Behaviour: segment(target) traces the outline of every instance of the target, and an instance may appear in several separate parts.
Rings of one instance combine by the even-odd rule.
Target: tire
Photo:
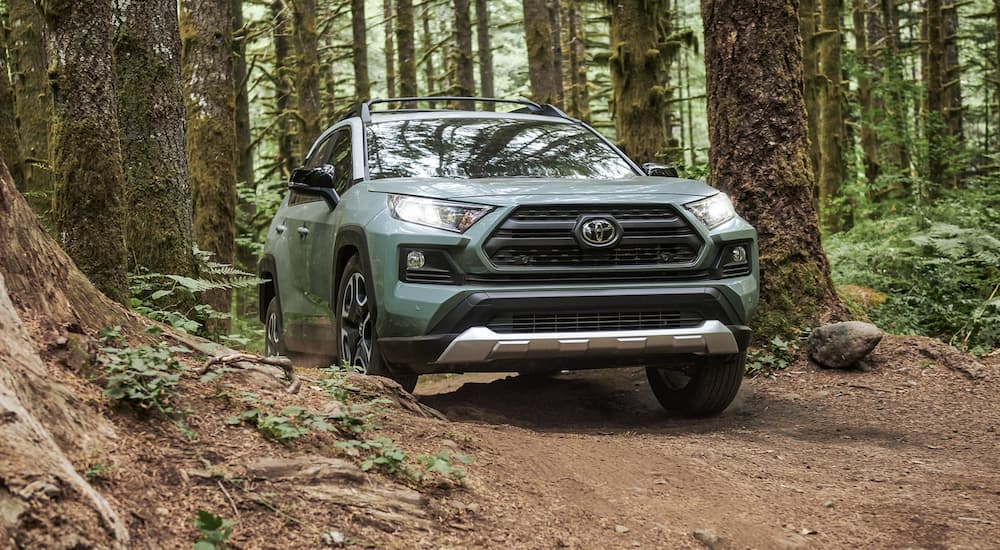
[[[283,341],[283,324],[280,303],[277,296],[273,296],[269,302],[265,315],[265,350],[264,354],[266,357],[279,356],[287,356],[287,349]]]
[[[336,303],[336,331],[338,356],[341,362],[346,362],[365,374],[386,377],[396,381],[408,392],[412,392],[416,385],[418,376],[413,374],[395,374],[383,359],[379,350],[374,318],[369,297],[373,294],[371,286],[367,280],[359,257],[355,255],[347,263],[340,279]]]
[[[736,354],[720,356],[690,356],[678,367],[647,367],[646,373],[652,391],[663,408],[675,415],[689,417],[700,417],[717,415],[727,408],[736,396],[743,379],[747,354],[745,350]]]

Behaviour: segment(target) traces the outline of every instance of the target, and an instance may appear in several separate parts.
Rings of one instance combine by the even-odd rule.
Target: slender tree
[[[1000,0],[994,0],[995,34],[996,64],[995,96],[996,100],[995,114],[997,118],[997,125],[995,133],[997,145],[996,149],[1000,149]]]
[[[73,2],[43,4],[54,112],[52,127],[50,160],[56,181],[55,212],[56,228],[63,248],[97,287],[109,297],[120,302],[126,301],[129,295],[126,277],[126,254],[124,180],[112,58],[112,0],[81,0]]]
[[[234,36],[233,44],[234,62],[234,81],[236,88],[236,129],[238,156],[237,177],[241,185],[251,189],[256,188],[252,144],[252,134],[249,111],[250,105],[248,82],[249,77],[246,57],[247,31],[244,27],[243,6],[243,0],[231,0],[233,20],[232,25]],[[244,203],[243,208],[251,208],[246,213],[252,216],[252,205]]]
[[[352,25],[355,96],[355,101],[364,101],[370,99],[371,95],[368,66],[367,29],[364,0],[351,0],[351,9]]]
[[[453,5],[455,16],[456,74],[456,80],[457,86],[453,94],[460,96],[475,96],[474,67],[472,45],[472,24],[470,14],[470,0],[454,0]]]
[[[565,108],[570,115],[585,121],[590,122],[590,104],[586,49],[586,28],[580,0],[566,0],[563,5],[565,11],[567,44],[564,49],[567,53],[567,80],[569,93],[565,95]]]
[[[494,80],[494,72],[492,48],[490,34],[490,16],[488,4],[488,0],[475,0],[477,48],[477,53],[479,62],[480,92],[482,97],[495,97]],[[493,110],[493,104],[486,104],[486,109]]]
[[[433,39],[430,26],[430,13],[431,7],[429,2],[426,2],[421,13],[422,34],[421,35],[421,48],[422,50],[421,59],[424,69],[425,88],[429,96],[434,94],[436,78],[435,73],[434,52]],[[434,109],[434,102],[429,105]]]
[[[23,191],[28,192],[28,200],[35,212],[47,219],[52,208],[54,185],[52,170],[48,165],[49,153],[50,125],[52,118],[52,93],[49,87],[48,70],[48,59],[44,34],[45,23],[33,0],[7,0],[11,32],[9,41],[10,65],[15,96],[15,115],[23,159],[24,181],[19,183]]]
[[[282,0],[273,0],[270,6],[273,21],[274,67],[275,116],[277,120],[278,136],[278,163],[281,168],[282,177],[287,179],[298,165],[295,142],[295,121],[292,104],[293,95],[290,75],[292,71],[291,66],[289,37],[291,33],[289,17]]]
[[[944,33],[942,11],[942,0],[927,0],[924,23],[927,35],[923,45],[923,55],[925,60],[926,84],[926,96],[924,102],[925,131],[928,141],[928,158],[927,177],[933,184],[940,185],[945,182],[946,163],[943,138],[945,133],[944,60]]]
[[[182,0],[180,24],[183,52],[183,77],[188,125],[187,154],[190,178],[194,199],[194,226],[195,238],[200,248],[214,253],[217,261],[232,263],[235,258],[236,163],[238,156],[236,142],[235,85],[233,80],[232,5],[231,0]],[[225,291],[215,291],[204,298],[216,311],[229,312],[231,295]]]
[[[845,314],[832,286],[827,259],[821,247],[809,155],[806,115],[802,92],[802,48],[796,18],[796,0],[702,0],[702,11],[705,27],[705,50],[710,143],[710,180],[730,193],[738,209],[757,229],[761,239],[762,302],[755,325],[765,338],[775,334],[787,334],[810,323]]]
[[[958,35],[959,27],[958,4],[953,1],[942,5],[942,37],[944,48],[944,72],[943,76],[944,112],[947,130],[947,134],[959,142],[963,141],[963,110],[962,87],[962,70],[961,66]],[[953,179],[952,184],[957,184],[957,178]]]
[[[878,113],[872,85],[872,76],[875,72],[877,57],[874,53],[885,34],[881,29],[881,21],[877,12],[879,0],[852,0],[852,10],[853,32],[855,39],[855,50],[859,65],[859,75],[857,79],[857,99],[861,110],[860,117],[861,121],[860,138],[863,165],[866,179],[870,184],[876,181],[880,172],[880,159],[878,133],[873,120]]]
[[[181,85],[180,50],[177,4],[172,0],[147,0],[143,2],[118,3],[115,15],[115,62],[118,111],[122,135],[122,151],[125,171],[126,231],[131,269],[144,268],[155,273],[174,273],[187,275],[194,274],[192,212],[192,199],[185,154],[185,111]]]
[[[846,167],[844,160],[844,154],[846,138],[845,133],[843,77],[843,68],[841,59],[843,0],[822,0],[819,58],[820,73],[824,88],[821,98],[821,110],[819,136],[820,162],[818,169],[818,179],[819,199],[825,227],[836,232],[851,220],[841,219],[845,213],[837,211],[832,204],[834,198],[838,196],[840,188],[845,178]]]
[[[558,92],[557,106],[564,107],[565,93],[564,84],[562,38],[561,14],[562,10],[561,5],[561,0],[548,0],[546,7],[548,12],[552,34],[553,76],[556,80],[556,88]]]
[[[611,14],[611,49],[610,64],[613,87],[614,115],[618,143],[631,158],[638,162],[663,162],[666,154],[667,138],[664,121],[670,100],[665,49],[666,34],[663,30],[667,23],[664,17],[666,7],[662,2],[650,0],[620,0],[609,3]]]
[[[399,92],[402,97],[412,97],[417,95],[417,84],[415,50],[415,34],[413,4],[413,0],[396,0],[396,36],[398,60],[398,70]]]
[[[319,136],[321,128],[320,68],[318,42],[316,0],[292,0],[296,59],[295,82],[297,99],[299,128],[299,158],[304,160],[314,140]]]
[[[5,21],[0,17],[0,145],[6,153],[7,161],[13,180],[20,186],[24,185],[23,163],[20,140],[15,117],[15,101],[13,88],[9,77],[8,46]]]
[[[394,42],[394,17],[392,0],[383,0],[384,34],[384,48],[385,70],[386,78],[385,82],[386,88],[386,97],[394,97],[396,93],[395,51]]]
[[[819,74],[819,63],[818,50],[816,46],[819,25],[818,8],[818,0],[801,0],[798,13],[799,31],[803,45],[803,63],[804,99],[807,112],[807,118],[810,160],[813,171],[818,172],[821,159],[820,147],[821,105],[821,96],[823,89]]]
[[[528,55],[528,67],[532,99],[544,103],[558,104],[561,93],[559,76],[556,71],[555,57],[553,50],[553,41],[558,39],[553,32],[546,0],[523,0],[523,6],[525,33],[525,39]]]

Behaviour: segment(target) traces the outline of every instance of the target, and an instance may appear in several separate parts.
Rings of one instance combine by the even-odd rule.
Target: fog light
[[[406,259],[407,269],[411,270],[422,269],[425,265],[425,257],[422,252],[417,250],[413,250],[408,252]]]
[[[739,264],[746,263],[748,257],[746,248],[743,246],[737,246],[732,249],[730,255],[730,264]]]

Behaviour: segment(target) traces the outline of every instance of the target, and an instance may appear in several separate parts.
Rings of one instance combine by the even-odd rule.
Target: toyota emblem
[[[584,242],[594,247],[605,247],[615,243],[619,237],[617,225],[611,220],[604,218],[593,218],[583,223],[580,229],[580,234]]]

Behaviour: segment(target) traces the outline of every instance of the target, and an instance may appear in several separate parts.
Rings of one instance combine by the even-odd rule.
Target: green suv
[[[390,377],[412,391],[419,374],[461,372],[551,373],[566,369],[644,366],[655,396],[669,412],[693,416],[719,413],[732,401],[741,383],[750,333],[747,323],[758,301],[758,254],[755,229],[738,216],[726,195],[702,183],[677,178],[674,169],[656,165],[637,166],[597,131],[551,106],[524,101],[458,98],[408,98],[365,102],[321,135],[310,151],[304,167],[291,174],[288,191],[270,226],[260,267],[260,318],[265,325],[267,354],[295,352],[335,356],[369,374]],[[462,109],[417,108],[430,102],[460,105]],[[483,104],[492,110],[474,110],[473,104]]]

